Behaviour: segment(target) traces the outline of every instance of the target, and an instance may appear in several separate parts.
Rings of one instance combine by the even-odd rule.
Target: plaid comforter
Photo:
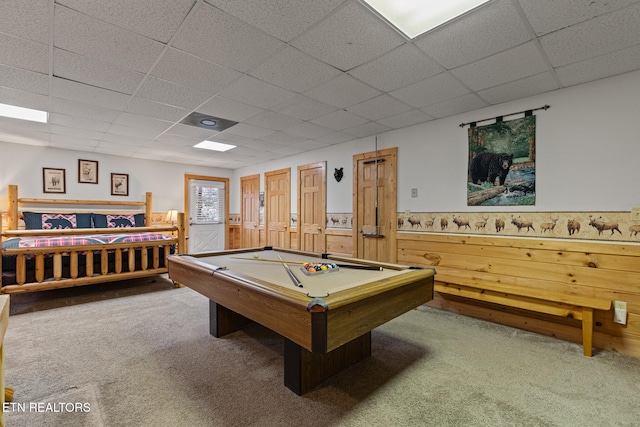
[[[40,236],[18,238],[17,245],[11,247],[27,248],[63,246],[75,246],[99,244],[120,243],[129,243],[153,241],[164,240],[170,240],[174,238],[166,234],[160,233],[145,232],[143,233],[103,234],[94,235],[74,236],[44,237]]]

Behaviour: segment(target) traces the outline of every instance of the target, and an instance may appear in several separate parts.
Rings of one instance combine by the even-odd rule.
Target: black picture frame
[[[43,193],[49,193],[62,194],[66,193],[66,169],[43,167]]]
[[[78,183],[98,184],[98,161],[89,160],[83,159],[78,159]]]
[[[116,196],[129,196],[129,175],[121,173],[111,173],[111,195]]]

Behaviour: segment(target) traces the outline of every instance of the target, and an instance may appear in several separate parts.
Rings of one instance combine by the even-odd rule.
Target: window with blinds
[[[191,203],[190,212],[191,222],[195,224],[211,224],[224,222],[224,215],[225,187],[224,182],[206,181],[190,180]]]

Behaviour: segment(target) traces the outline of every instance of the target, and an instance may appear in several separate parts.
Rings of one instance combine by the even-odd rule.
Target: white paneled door
[[[188,179],[189,210],[188,233],[189,238],[188,243],[189,253],[200,253],[221,250],[225,250],[225,190],[225,182],[193,179]]]

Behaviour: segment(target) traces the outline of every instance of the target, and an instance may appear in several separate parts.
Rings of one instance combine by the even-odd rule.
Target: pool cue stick
[[[274,262],[281,263],[301,265],[305,264],[305,261],[283,260],[279,260],[256,258],[232,257],[230,258],[236,259],[252,261]],[[382,271],[384,267],[376,266],[372,266],[352,264],[341,264],[335,263],[336,267],[355,269],[367,270],[378,271]],[[331,261],[329,258],[327,261]]]
[[[284,267],[295,286],[302,288],[303,286],[301,282],[299,280],[294,274],[286,263],[282,260],[280,256],[278,254],[278,258],[279,257],[283,267]]]

